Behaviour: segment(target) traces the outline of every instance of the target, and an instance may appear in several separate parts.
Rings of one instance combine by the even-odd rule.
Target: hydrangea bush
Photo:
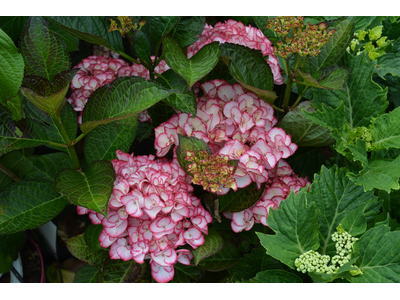
[[[73,207],[75,220],[84,219],[82,231],[67,239],[66,245],[71,255],[86,263],[75,274],[73,282],[400,282],[399,236],[400,174],[398,108],[400,20],[396,17],[253,17],[249,20],[205,17],[119,17],[0,17],[0,110],[1,116],[0,170],[0,273],[9,272],[23,242],[25,231],[38,228]]]

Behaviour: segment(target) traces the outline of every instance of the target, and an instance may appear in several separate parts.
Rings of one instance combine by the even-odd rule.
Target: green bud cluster
[[[281,37],[281,41],[277,42],[277,46],[274,51],[275,55],[279,55],[283,58],[287,58],[292,53],[297,53],[301,56],[317,56],[319,53],[322,46],[329,41],[329,38],[335,33],[334,29],[327,31],[327,25],[323,22],[319,24],[311,25],[309,22],[305,27],[304,22],[304,17],[296,17],[282,16],[268,21],[267,28],[277,33]]]
[[[372,135],[367,127],[361,126],[362,127],[357,127],[353,129],[350,135],[350,141],[348,142],[355,144],[355,141],[357,138],[362,140],[365,141],[366,145],[367,151],[371,151],[374,150],[374,146],[372,142]]]
[[[341,225],[339,225],[336,232],[331,236],[332,240],[337,243],[335,245],[337,255],[333,256],[332,259],[327,255],[322,255],[316,251],[311,250],[300,255],[300,257],[295,260],[295,266],[299,272],[305,273],[310,272],[332,274],[336,272],[342,266],[346,263],[350,261],[354,242],[358,240],[358,238],[353,237],[348,233],[342,229]],[[360,274],[361,270],[355,270],[359,273],[356,274]],[[354,264],[352,267],[357,268]]]
[[[367,31],[361,30],[357,33],[355,33],[355,38],[351,42],[350,46],[347,49],[347,51],[353,53],[356,49],[359,44],[365,40],[364,45],[360,46],[356,54],[360,54],[362,49],[365,49],[371,61],[372,61],[385,54],[384,48],[389,45],[392,41],[388,41],[386,36],[381,37],[382,33],[383,26],[379,25]]]

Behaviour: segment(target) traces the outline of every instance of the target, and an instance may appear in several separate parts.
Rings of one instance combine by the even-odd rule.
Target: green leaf
[[[317,250],[320,244],[318,236],[318,216],[315,203],[306,200],[306,189],[302,189],[295,195],[292,191],[286,199],[287,200],[281,202],[278,210],[270,210],[267,221],[268,226],[277,234],[269,235],[258,232],[256,232],[260,240],[262,246],[267,249],[268,254],[284,263],[291,268],[295,270],[294,262],[301,254],[310,250]]]
[[[17,122],[21,120],[22,118],[22,100],[19,94],[16,95],[16,96],[10,99],[9,100],[7,103],[7,107],[11,112],[11,116],[13,120]]]
[[[1,29],[12,39],[14,43],[17,43],[18,39],[19,39],[27,21],[29,17],[27,16],[1,16],[0,19]]]
[[[234,275],[230,278],[230,282],[234,282],[239,281],[248,280],[256,276],[260,272],[264,270],[281,269],[283,265],[277,260],[267,254],[264,248],[259,245],[257,247],[252,249],[251,253],[245,254],[243,258],[229,270]]]
[[[357,31],[366,29],[373,21],[377,19],[381,19],[381,17],[373,16],[356,16],[355,21],[355,29],[356,33]]]
[[[208,235],[204,235],[204,243],[197,248],[193,250],[192,249],[192,254],[194,257],[194,265],[198,265],[200,261],[217,253],[223,248],[224,244],[224,242],[222,238],[217,231],[214,230],[210,228],[208,231]]]
[[[28,159],[18,150],[6,154],[0,157],[0,163],[6,168],[16,175],[19,179],[23,179],[25,177],[25,173],[32,168],[32,164],[29,159]],[[0,174],[0,189],[3,188],[14,181],[8,176],[2,172]]]
[[[135,282],[138,278],[138,277],[142,275],[144,270],[144,265],[138,264],[133,260],[127,261],[120,260],[116,260],[108,258],[104,265],[104,282],[112,283]],[[105,253],[108,255],[108,253],[103,251]]]
[[[94,250],[89,247],[85,240],[85,234],[81,234],[69,239],[66,243],[66,245],[71,254],[75,257],[90,264],[98,267],[102,267],[105,259],[109,257],[108,252],[103,250]]]
[[[370,132],[372,136],[372,144],[375,149],[400,148],[400,106],[392,111],[386,114],[384,114],[372,120],[370,128]]]
[[[93,224],[89,224],[89,225],[86,229],[84,234],[85,240],[90,249],[94,251],[99,250],[107,250],[100,246],[100,244],[99,237],[103,229],[103,225],[101,224],[97,225]]]
[[[88,208],[106,216],[107,212],[106,212],[108,201],[112,192],[115,175],[114,169],[111,163],[103,160],[92,163],[87,169],[85,173],[77,171],[73,169],[65,169],[57,173],[54,181],[55,189],[69,201],[74,204]]]
[[[59,35],[60,37],[64,42],[66,46],[66,50],[69,52],[79,51],[79,38],[65,31],[59,27],[51,23],[48,27],[51,32]]]
[[[190,90],[193,84],[208,74],[217,64],[221,51],[219,44],[219,42],[214,42],[206,45],[199,50],[194,56],[189,59],[185,56],[179,43],[174,39],[170,37],[165,37],[163,41],[163,52],[167,63],[171,68],[174,71],[185,79]]]
[[[378,214],[381,204],[372,192],[364,192],[363,188],[356,185],[347,178],[345,169],[339,169],[336,165],[330,169],[323,166],[319,175],[315,175],[313,184],[311,185],[307,200],[314,203],[316,207],[320,212],[318,218],[320,246],[319,253],[323,255],[327,254],[334,255],[336,250],[333,242],[331,236],[335,231],[337,226],[341,223],[342,219],[354,210],[361,209],[358,207],[362,206],[368,222]],[[310,248],[309,250],[316,250]]]
[[[367,223],[366,218],[364,212],[365,208],[362,204],[356,209],[354,210],[349,213],[342,219],[341,224],[343,229],[347,232],[354,237],[355,236],[359,235],[365,232],[367,228]]]
[[[388,74],[392,74],[394,76],[400,76],[400,57],[396,57],[392,54],[390,53],[389,55],[389,53],[380,57],[379,56],[378,64],[374,70],[374,72],[378,75],[383,79],[385,79],[384,76]]]
[[[304,81],[302,82],[296,81],[297,83],[318,88],[326,89],[331,90],[346,90],[345,85],[348,79],[350,73],[349,69],[342,67],[335,66],[331,66],[323,69],[316,73],[312,75],[303,72],[299,69],[299,74]]]
[[[262,54],[260,50],[256,50],[240,45],[228,43],[224,43],[222,46],[222,50],[221,55],[229,60],[229,71],[233,78],[246,88],[254,92],[262,99],[271,104],[277,97],[273,91],[274,81],[271,69]]]
[[[0,156],[8,152],[18,149],[29,147],[34,147],[42,145],[48,143],[48,139],[43,139],[40,137],[36,138],[36,137],[30,138],[28,137],[33,137],[26,132],[22,133],[20,128],[16,126],[6,108],[0,106]]]
[[[292,142],[299,146],[316,147],[331,145],[334,141],[331,136],[330,130],[312,122],[303,114],[303,110],[310,113],[316,111],[311,105],[311,101],[305,101],[300,103],[297,107],[287,113],[277,126],[285,130],[285,132],[291,136]]]
[[[369,191],[375,188],[387,191],[389,194],[392,189],[397,190],[400,188],[399,184],[400,170],[400,156],[398,156],[394,159],[373,159],[368,162],[368,166],[366,167],[357,174],[350,172],[346,175],[356,184],[364,187],[364,191]]]
[[[155,80],[161,85],[168,89],[178,90],[177,92],[169,96],[166,99],[162,100],[173,108],[181,112],[186,113],[192,113],[193,117],[197,115],[196,97],[193,90],[188,90],[187,86],[186,81],[172,70],[168,70],[162,74]]]
[[[137,130],[138,122],[137,115],[129,118],[98,126],[87,135],[85,139],[84,150],[86,160],[88,164],[90,164],[97,160],[111,160],[118,157],[116,155],[116,150],[120,150],[124,152],[128,152],[135,138]]]
[[[0,234],[7,234],[30,229],[36,228],[46,223],[55,217],[64,209],[66,202],[55,190],[51,182],[35,179],[37,180],[24,180],[11,184],[0,192]]]
[[[391,217],[400,220],[400,190],[396,190],[398,191],[394,191],[389,194],[388,193],[383,191],[379,191],[379,197],[380,199],[384,199],[383,206],[383,212],[388,213],[389,213]]]
[[[180,18],[177,24],[170,33],[172,37],[176,39],[180,44],[184,48],[189,46],[195,43],[199,39],[202,34],[205,24],[206,18],[202,16],[185,16]]]
[[[16,96],[21,85],[24,73],[24,63],[22,55],[18,51],[18,50],[9,36],[0,28],[0,87],[1,85],[0,94],[0,103],[3,105],[7,105],[7,102],[12,98]]]
[[[83,40],[90,42],[90,43],[102,45],[108,48],[113,49],[124,52],[124,49],[120,33],[116,31],[108,32],[108,30],[110,27],[110,22],[108,17],[100,16],[58,16],[50,17],[45,17],[45,19],[53,23],[61,28],[66,32],[71,34]]]
[[[382,224],[370,229],[365,234],[361,236],[360,240],[355,243],[353,247],[354,251],[353,256],[358,258],[357,266],[362,270],[363,274],[351,278],[351,282],[362,283],[394,282],[399,283],[400,279],[400,231],[391,232],[389,226]]]
[[[190,283],[194,280],[197,280],[202,275],[204,271],[198,268],[193,266],[189,266],[178,263],[174,265],[175,272],[174,277],[171,282],[172,283]]]
[[[177,91],[173,90],[167,90],[157,83],[145,80],[139,77],[124,77],[116,79],[110,86],[105,85],[94,92],[87,103],[83,112],[81,129],[83,133],[87,133],[99,125],[126,118],[139,114],[143,110],[147,109],[159,101],[171,95]]]
[[[81,267],[76,273],[73,280],[73,283],[100,283],[101,281],[100,277],[101,273],[101,272],[97,267],[88,264]]]
[[[29,117],[29,118],[37,121],[38,125],[31,128],[37,136],[48,139],[50,141],[63,144],[64,142],[62,134],[59,130],[58,125],[57,127],[52,118],[46,113],[38,108],[27,100],[24,104],[25,112]],[[62,109],[60,113],[60,118],[63,125],[68,136],[71,141],[75,139],[77,133],[78,127],[78,119],[76,113],[70,104],[66,103]],[[50,146],[49,147],[66,152],[68,151],[65,148]]]
[[[202,260],[199,264],[199,268],[210,271],[218,271],[230,268],[235,264],[241,259],[241,254],[231,242],[224,240],[224,246],[218,253],[207,258]]]
[[[340,107],[342,102],[345,107],[345,112],[341,118],[348,124],[351,129],[361,126],[368,126],[372,118],[378,116],[384,112],[388,104],[386,99],[387,89],[383,90],[379,85],[372,81],[373,70],[375,66],[375,62],[368,62],[365,52],[353,58],[349,53],[345,57],[345,64],[351,71],[349,79],[346,85],[347,91],[331,90],[313,89],[314,96],[313,103],[314,107],[321,109],[323,103],[329,106],[334,110]],[[328,123],[328,128],[337,125],[334,123]],[[331,115],[333,112],[325,111]],[[341,116],[335,115],[336,119]]]
[[[304,72],[311,74],[313,74],[322,69],[328,67],[330,67],[336,64],[346,51],[346,50],[354,36],[354,17],[346,17],[348,18],[338,20],[332,25],[335,29],[334,35],[330,38],[328,42],[321,47],[320,52],[316,57],[309,57],[306,62],[303,68]],[[353,70],[352,68],[349,69]]]
[[[134,49],[137,55],[140,59],[145,61],[149,63],[151,63],[151,57],[150,59],[151,53],[151,46],[150,42],[148,38],[143,31],[139,30],[140,31],[137,31],[134,37]]]
[[[47,180],[53,183],[55,177],[57,173],[61,170],[65,168],[73,168],[73,164],[69,156],[65,153],[57,152],[59,153],[53,153],[37,156],[32,156],[23,161],[33,162],[33,166],[26,172],[26,178],[29,179],[40,178],[43,180]]]
[[[24,30],[21,37],[21,52],[24,58],[26,75],[37,75],[45,78],[49,81],[52,82],[55,75],[70,68],[70,60],[64,44],[57,34],[50,32],[45,21],[40,17],[30,17]]]
[[[179,20],[179,17],[175,16],[149,16],[147,17],[143,17],[143,20],[147,22],[142,29],[147,35],[149,37],[150,41],[154,47],[160,42],[160,40],[172,30]]]
[[[228,193],[224,195],[218,196],[219,202],[219,212],[226,211],[234,212],[238,212],[248,208],[258,201],[261,197],[265,189],[265,183],[262,183],[260,189],[258,189],[257,185],[254,181],[251,184],[243,188],[239,188],[236,192],[234,190],[230,189]]]
[[[294,274],[287,271],[281,270],[267,270],[257,273],[256,277],[253,278],[246,282],[251,283],[301,283],[303,282],[300,277]]]
[[[19,232],[12,234],[0,235],[0,273],[3,274],[8,272],[11,268],[14,260],[18,259],[18,252],[22,249],[25,242],[25,232]]]
[[[186,161],[186,157],[187,151],[194,151],[196,156],[197,156],[199,151],[202,150],[202,151],[206,151],[210,154],[212,154],[212,150],[211,149],[206,142],[202,140],[195,137],[188,137],[178,134],[179,144],[176,150],[177,157],[178,161],[183,169],[189,174],[191,175],[191,173],[187,171],[187,168],[190,163],[191,162]]]

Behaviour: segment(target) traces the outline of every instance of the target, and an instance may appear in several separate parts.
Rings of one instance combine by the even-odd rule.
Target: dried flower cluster
[[[283,16],[268,20],[267,28],[277,33],[280,37],[281,41],[277,42],[278,47],[275,50],[275,55],[279,55],[283,58],[287,58],[292,53],[297,53],[302,56],[317,56],[319,53],[322,46],[329,41],[330,37],[335,33],[334,29],[327,31],[327,25],[323,22],[319,24],[312,25],[308,22],[305,28],[304,22],[304,17],[297,17]]]
[[[111,160],[116,174],[113,191],[108,204],[107,218],[100,214],[82,207],[78,207],[78,214],[88,214],[93,224],[102,224],[104,228],[100,236],[100,245],[105,248],[111,247],[109,252],[111,259],[120,259],[127,261],[132,259],[139,263],[143,263],[145,259],[150,259],[153,278],[159,282],[168,282],[174,277],[174,264],[178,262],[188,265],[193,257],[189,249],[178,247],[186,244],[195,249],[204,243],[203,233],[208,234],[208,223],[212,222],[212,217],[202,206],[199,199],[192,194],[193,188],[188,182],[188,176],[176,160],[170,161],[166,159],[155,160],[154,155],[135,157],[117,150],[117,159]]]
[[[229,165],[229,160],[228,156],[222,155],[211,155],[206,151],[200,150],[196,156],[194,151],[187,151],[186,161],[191,162],[188,166],[188,170],[193,176],[191,182],[194,184],[202,185],[205,190],[209,188],[212,193],[222,192],[222,188],[231,188],[236,191],[237,187],[235,180],[233,179],[234,167]]]

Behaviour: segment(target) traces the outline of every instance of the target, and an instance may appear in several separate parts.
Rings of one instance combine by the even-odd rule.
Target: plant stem
[[[306,86],[302,93],[300,94],[295,103],[291,106],[290,110],[294,109],[299,103],[307,90],[308,90],[309,86]]]
[[[276,106],[272,104],[270,105],[272,106],[274,110],[281,112],[284,112],[284,110],[279,108]]]
[[[22,179],[20,179],[11,171],[4,166],[4,165],[0,163],[0,170],[16,182],[20,181]]]
[[[67,146],[67,150],[70,157],[73,163],[74,167],[77,171],[81,172],[81,169],[78,157],[75,149],[69,138],[63,125],[59,117],[55,116],[52,116],[52,119],[59,131],[62,136],[64,142]]]

